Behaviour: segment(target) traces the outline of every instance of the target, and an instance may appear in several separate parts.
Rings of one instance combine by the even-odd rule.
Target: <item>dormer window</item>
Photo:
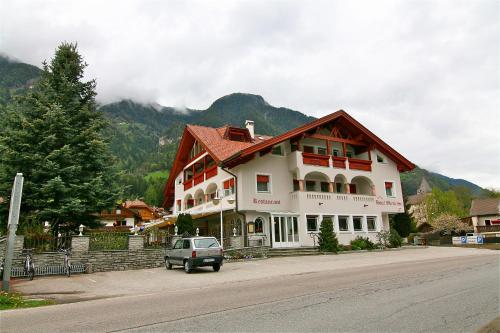
[[[224,138],[232,141],[247,142],[252,142],[252,139],[249,132],[245,127],[245,129],[234,127],[228,127],[224,135]]]
[[[377,162],[380,163],[385,163],[385,161],[383,157],[381,155],[377,154]]]

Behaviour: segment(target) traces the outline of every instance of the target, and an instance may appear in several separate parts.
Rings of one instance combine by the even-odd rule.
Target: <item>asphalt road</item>
[[[204,285],[204,278],[224,274],[224,269],[233,270],[228,264],[218,273],[196,274],[188,277],[199,284],[186,288],[163,289],[159,292],[147,293],[38,308],[0,312],[0,332],[132,331],[137,332],[162,331],[232,332],[255,331],[291,332],[322,331],[357,332],[474,332],[499,315],[500,269],[498,252],[487,251],[457,256],[416,256],[417,260],[382,263],[376,261],[380,257],[395,255],[373,253],[357,257],[353,255],[346,258],[354,264],[334,269],[301,269],[299,273],[230,281]],[[341,255],[311,258],[275,259],[265,262],[291,266],[307,266],[309,262],[322,261],[327,267],[328,261],[345,260]],[[371,257],[376,264],[357,266],[356,261]],[[187,276],[179,270],[164,273],[182,280]],[[244,262],[238,269],[244,273]],[[401,252],[399,256],[414,255]]]

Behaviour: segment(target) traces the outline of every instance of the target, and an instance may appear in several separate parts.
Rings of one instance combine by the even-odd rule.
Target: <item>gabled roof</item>
[[[289,131],[265,141],[247,148],[227,159],[224,163],[237,164],[239,159],[245,161],[246,158],[260,151],[273,146],[289,139],[300,136],[305,132],[309,131],[318,127],[324,125],[337,119],[342,119],[344,120],[362,133],[376,145],[378,149],[389,156],[392,160],[398,164],[398,169],[401,171],[413,170],[414,166],[411,162],[404,157],[378,137],[357,121],[344,111],[340,110],[336,112]]]
[[[128,209],[135,208],[147,208],[152,210],[153,209],[144,202],[140,200],[136,199],[137,200],[127,200],[123,205],[123,207]]]
[[[500,214],[500,198],[483,198],[479,199],[474,199],[471,204],[470,213],[471,216],[494,215]]]

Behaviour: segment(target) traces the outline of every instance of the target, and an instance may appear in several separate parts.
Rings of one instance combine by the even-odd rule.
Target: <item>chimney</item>
[[[254,139],[255,134],[254,131],[254,121],[250,120],[246,120],[245,125],[245,126],[248,130],[252,139]]]

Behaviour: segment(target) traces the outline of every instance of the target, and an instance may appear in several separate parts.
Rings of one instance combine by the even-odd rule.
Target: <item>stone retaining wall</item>
[[[139,235],[131,235],[129,238],[129,250],[123,250],[95,251],[89,251],[89,238],[84,236],[75,236],[72,240],[72,252],[71,259],[72,263],[80,263],[85,265],[87,273],[97,272],[151,268],[163,266],[164,262],[165,249],[161,248],[143,249],[143,236]],[[33,253],[33,260],[34,264],[39,267],[44,266],[63,265],[64,261],[64,254],[56,252],[46,252],[42,253]],[[16,239],[14,251],[13,266],[22,267],[24,260],[22,253],[24,238],[23,236],[16,236]],[[0,252],[0,259],[4,258],[5,246]]]

